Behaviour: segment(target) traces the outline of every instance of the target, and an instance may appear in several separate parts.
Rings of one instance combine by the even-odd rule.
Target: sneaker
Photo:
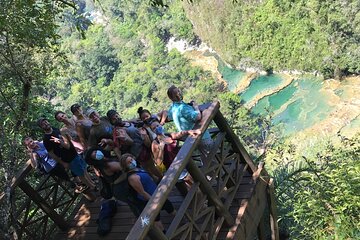
[[[179,182],[183,181],[186,176],[188,175],[188,172],[185,168],[181,173],[178,179],[178,183]]]

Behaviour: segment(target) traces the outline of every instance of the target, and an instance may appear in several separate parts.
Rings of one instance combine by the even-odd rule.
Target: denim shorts
[[[83,159],[78,155],[70,162],[70,169],[74,176],[84,176],[84,175],[87,165]]]

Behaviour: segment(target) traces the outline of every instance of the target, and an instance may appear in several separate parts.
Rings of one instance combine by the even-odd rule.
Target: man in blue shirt
[[[173,85],[168,89],[167,94],[172,101],[173,102],[168,111],[168,119],[173,120],[178,130],[179,131],[192,130],[196,122],[201,120],[202,115],[197,104],[193,100],[189,105],[183,101],[183,97],[182,93],[180,89]],[[206,130],[203,135],[202,139],[199,145],[199,150],[207,157],[211,149],[213,142],[210,135],[208,131]]]

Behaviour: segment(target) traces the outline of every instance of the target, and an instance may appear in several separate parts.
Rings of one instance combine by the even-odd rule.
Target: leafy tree
[[[351,74],[359,74],[360,66],[357,60],[359,56],[359,38],[360,34],[359,23],[359,14],[360,6],[356,0],[338,1],[324,1],[316,0],[304,1],[298,0],[294,1],[278,0],[254,1],[215,1],[206,1],[200,0],[193,3],[183,1],[187,16],[192,20],[196,34],[203,40],[211,45],[222,57],[226,61],[237,67],[243,68],[256,67],[267,71],[276,70],[290,70],[294,69],[307,72],[319,71],[326,77],[335,77],[340,78],[344,75]]]
[[[360,208],[359,203],[359,196],[360,180],[358,176],[360,172],[360,166],[358,161],[360,144],[359,139],[359,134],[351,139],[344,138],[340,145],[336,144],[332,141],[328,142],[323,142],[323,146],[312,147],[299,153],[295,145],[287,144],[280,145],[269,153],[267,160],[275,178],[277,195],[279,203],[280,217],[280,226],[290,232],[291,238],[298,239],[356,239],[360,237],[359,214]]]
[[[31,91],[34,86],[41,85],[46,77],[53,67],[52,63],[56,57],[56,46],[58,39],[56,32],[57,26],[55,21],[57,16],[67,7],[75,8],[74,4],[64,1],[57,1],[39,0],[37,1],[3,1],[0,10],[0,60],[1,64],[0,77],[2,80],[0,83],[0,106],[2,110],[0,117],[1,124],[0,127],[0,170],[2,178],[1,186],[5,193],[1,198],[0,216],[2,220],[0,224],[1,234],[6,239],[10,239],[11,232],[16,231],[13,228],[16,224],[11,224],[11,220],[10,216],[12,207],[10,186],[12,178],[19,164],[24,162],[25,156],[20,147],[23,135],[31,133],[32,126],[27,119],[34,120],[39,112],[30,112],[39,102],[31,96]],[[35,87],[33,91],[38,91]],[[41,105],[47,105],[41,102]]]

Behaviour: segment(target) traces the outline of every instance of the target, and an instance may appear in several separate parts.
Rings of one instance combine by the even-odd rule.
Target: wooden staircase
[[[91,203],[84,199],[74,205],[73,214],[66,216],[63,212],[60,216],[66,219],[67,226],[61,226],[62,230],[55,234],[34,236],[26,233],[26,239],[49,239],[50,235],[55,239],[126,239],[130,240],[147,239],[250,239],[279,239],[274,199],[274,191],[271,179],[262,166],[255,166],[253,162],[238,138],[233,132],[219,110],[220,106],[218,102],[202,106],[203,119],[196,127],[203,133],[206,129],[210,130],[214,143],[212,151],[208,154],[204,165],[199,167],[195,160],[204,156],[196,150],[202,136],[188,137],[183,144],[177,156],[159,184],[155,192],[138,219],[134,217],[127,205],[119,201],[117,211],[112,222],[112,230],[106,237],[99,237],[96,232],[97,228],[96,220],[100,210],[101,198]],[[186,196],[181,196],[175,185],[180,174],[185,167],[195,181]],[[167,198],[172,202],[177,211],[176,216],[171,216],[162,210],[161,218],[166,230],[165,234],[153,225],[154,220]],[[215,123],[216,128],[209,129],[209,125]],[[24,227],[24,231],[32,232]]]

